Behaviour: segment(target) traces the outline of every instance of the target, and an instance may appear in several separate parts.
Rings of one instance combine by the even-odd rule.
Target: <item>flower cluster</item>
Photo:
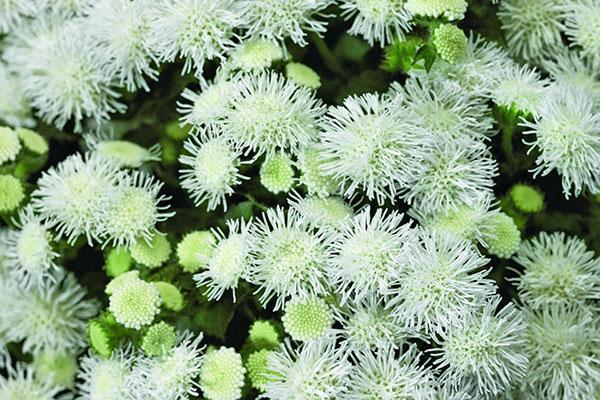
[[[595,0],[179,0],[0,0],[0,400],[248,400],[252,399],[335,400],[586,400],[600,397],[600,169],[600,5]]]

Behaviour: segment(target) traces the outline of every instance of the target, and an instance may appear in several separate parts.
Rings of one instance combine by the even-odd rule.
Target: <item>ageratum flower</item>
[[[323,20],[330,16],[324,12],[326,8],[335,3],[336,0],[239,0],[245,18],[244,25],[249,36],[262,38],[268,40],[282,42],[289,37],[296,45],[307,46],[306,31],[321,34],[325,32],[327,22]]]
[[[78,400],[103,400],[126,399],[129,393],[126,382],[129,378],[132,366],[136,358],[130,348],[128,347],[123,349],[119,349],[115,351],[107,358],[95,354],[90,352],[81,358],[77,384]]]
[[[260,155],[264,153],[272,154],[279,150],[295,153],[302,147],[316,139],[318,130],[317,121],[325,112],[325,108],[322,102],[316,98],[314,92],[293,82],[274,72],[266,72],[252,75],[243,75],[234,81],[234,93],[231,99],[231,107],[226,109],[222,124],[225,136],[246,152],[255,152]]]
[[[387,101],[375,94],[368,94],[352,96],[345,99],[342,106],[331,106],[321,125],[320,141],[319,148],[323,172],[340,181],[345,196],[350,197],[359,190],[363,190],[369,199],[375,199],[381,204],[386,199],[393,200],[400,189],[412,178],[413,172],[418,168],[419,148],[424,145],[423,135],[414,122],[416,118],[408,109],[393,101]]]
[[[538,59],[545,53],[550,52],[562,42],[561,33],[564,29],[560,2],[552,0],[502,0],[498,14],[502,29],[506,36],[509,50],[512,54],[522,57],[528,61],[534,61]]]
[[[94,3],[83,23],[97,45],[97,51],[102,53],[104,57],[110,60],[108,68],[115,77],[119,85],[124,86],[130,91],[134,91],[139,88],[150,91],[146,79],[157,80],[158,72],[153,65],[156,61],[149,42],[150,24],[148,10],[152,6],[152,2],[147,0],[102,0]]]
[[[347,360],[344,352],[336,348],[335,341],[328,339],[306,342],[297,349],[293,349],[289,341],[282,345],[278,351],[271,352],[268,356],[268,370],[267,375],[268,381],[265,385],[264,397],[273,400],[298,398],[315,400],[320,399],[325,399],[329,400],[338,399],[345,390],[347,383],[346,378],[351,369],[350,364]]]
[[[196,77],[201,78],[205,62],[209,60],[218,59],[224,60],[224,53],[234,47],[234,30],[245,21],[239,2],[232,0],[160,0],[149,6],[147,12],[149,19],[148,23],[150,28],[149,37],[150,47],[159,60],[172,62],[179,56],[185,61],[182,74],[195,70]]]
[[[396,38],[403,38],[406,32],[410,31],[411,27],[411,15],[405,8],[405,0],[342,0],[340,7],[342,10],[341,17],[347,20],[353,19],[352,27],[347,32],[352,35],[361,35],[372,47],[376,41],[382,46],[389,44]]]
[[[544,176],[555,170],[562,178],[563,193],[567,199],[572,194],[578,196],[585,188],[595,194],[600,192],[600,175],[597,167],[600,163],[600,114],[596,111],[594,102],[586,93],[569,86],[559,85],[548,92],[542,101],[539,114],[535,116],[534,121],[523,121],[521,125],[529,129],[524,133],[533,135],[533,140],[526,143],[540,152],[536,161],[537,167],[532,170],[535,176],[540,175]]]
[[[326,276],[327,266],[331,256],[329,247],[331,242],[331,235],[328,228],[322,227],[316,229],[303,218],[295,210],[285,210],[279,207],[275,209],[268,209],[261,219],[255,221],[249,237],[249,266],[246,278],[249,282],[259,287],[260,301],[265,306],[270,300],[275,299],[275,310],[280,309],[287,301],[296,299],[322,295],[326,293]]]

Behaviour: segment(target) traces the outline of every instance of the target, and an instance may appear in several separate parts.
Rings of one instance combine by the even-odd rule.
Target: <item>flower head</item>
[[[266,388],[264,398],[271,399],[301,398],[309,400],[336,399],[343,393],[346,387],[346,378],[350,370],[350,365],[346,358],[344,353],[335,347],[335,343],[331,338],[308,342],[293,350],[288,341],[277,351],[270,353],[268,357],[268,368]]]
[[[35,375],[34,368],[30,365],[25,365],[18,362],[14,368],[9,364],[7,370],[7,375],[0,375],[0,397],[4,400],[17,400],[26,398],[40,400],[53,400],[58,393],[64,388],[53,383],[51,379],[44,379]]]
[[[266,159],[261,166],[260,173],[260,180],[262,185],[270,192],[276,194],[282,192],[286,193],[291,189],[294,183],[294,171],[291,160],[285,153],[278,153]]]
[[[300,85],[307,87],[314,90],[318,89],[321,85],[321,81],[320,77],[314,70],[307,66],[303,64],[299,63],[287,63],[285,69],[286,77],[290,80],[295,82]]]
[[[245,27],[248,31],[248,35],[252,37],[258,37],[268,40],[282,42],[289,37],[296,45],[307,46],[305,30],[319,34],[326,32],[326,22],[321,20],[329,16],[323,12],[329,6],[334,4],[334,0],[322,0],[318,1],[312,0],[240,0],[242,12],[245,17]]]
[[[65,236],[72,244],[78,236],[84,234],[91,244],[92,239],[99,240],[98,218],[108,203],[109,196],[117,177],[117,167],[108,160],[97,155],[91,154],[82,155],[78,153],[69,157],[57,165],[44,172],[37,182],[38,187],[32,194],[32,203],[34,210],[56,230],[58,238]]]
[[[280,60],[284,57],[283,51],[279,44],[272,41],[258,38],[246,40],[241,43],[229,52],[229,59],[226,66],[234,70],[238,70],[244,72],[257,72],[270,67],[273,62]]]
[[[580,305],[600,299],[600,259],[594,257],[594,253],[588,250],[584,242],[576,237],[568,236],[561,232],[549,234],[543,232],[523,244],[513,259],[525,269],[516,280],[520,297],[530,308],[537,309],[548,304]]]
[[[136,143],[124,140],[115,140],[109,135],[84,135],[86,145],[90,150],[108,158],[121,168],[139,168],[145,163],[153,161],[159,161],[161,152],[160,145],[155,145],[148,148],[143,147]]]
[[[296,210],[302,217],[315,226],[329,226],[337,229],[345,222],[349,221],[354,215],[354,211],[352,207],[340,198],[332,196],[328,197],[311,196],[302,198],[294,191],[288,201],[291,208]]]
[[[150,325],[160,310],[160,306],[162,302],[159,291],[153,284],[144,281],[138,278],[130,278],[125,281],[116,289],[111,294],[109,300],[109,309],[119,323],[128,328],[132,328],[138,330],[145,325]]]
[[[535,213],[541,211],[544,205],[544,195],[538,188],[524,184],[520,183],[513,185],[509,192],[511,201],[519,211],[526,213]]]
[[[249,355],[245,363],[245,367],[247,371],[252,387],[262,392],[266,389],[266,385],[269,381],[267,376],[268,372],[268,358],[272,350],[262,349],[263,350],[256,351]]]
[[[306,145],[317,137],[317,120],[326,112],[323,104],[310,89],[300,86],[271,71],[258,74],[241,76],[236,81],[236,89],[231,99],[231,108],[227,109],[222,123],[225,135],[240,147],[258,154],[266,153],[271,154],[278,150],[296,153],[300,147]]]
[[[182,267],[183,271],[190,273],[194,273],[206,267],[207,264],[217,243],[216,237],[209,231],[195,231],[187,234],[179,243],[176,251],[179,261],[179,263]]]
[[[405,33],[409,31],[411,26],[410,22],[411,16],[405,8],[405,1],[389,0],[343,0],[341,4],[342,13],[341,16],[347,20],[354,18],[352,25],[348,32],[350,35],[361,35],[372,47],[376,41],[382,46],[390,43],[396,38],[403,38]]]
[[[397,263],[402,251],[403,243],[409,240],[411,232],[409,224],[402,224],[403,215],[394,211],[388,213],[383,209],[377,209],[371,216],[371,209],[367,207],[360,213],[340,226],[338,234],[334,234],[334,241],[332,247],[333,254],[328,272],[329,279],[340,296],[343,303],[350,298],[359,301],[374,293],[382,294],[387,291],[398,267]]]
[[[317,195],[321,197],[325,197],[331,194],[336,194],[338,191],[338,182],[326,173],[321,162],[321,155],[322,151],[318,148],[316,144],[312,143],[301,148],[298,153],[296,165],[300,172],[299,182],[306,187],[306,189],[310,195]]]
[[[133,259],[138,263],[150,268],[155,268],[159,267],[169,259],[171,252],[171,247],[167,237],[159,232],[155,232],[148,243],[144,239],[138,240],[129,247],[130,253]]]
[[[141,344],[141,348],[147,356],[159,356],[167,353],[175,346],[177,335],[174,327],[162,321],[149,327],[147,331],[144,334]]]
[[[135,358],[130,348],[116,350],[107,358],[96,355],[91,352],[82,357],[78,374],[78,382],[77,387],[79,396],[78,399],[109,400],[124,398],[129,394],[126,383],[128,379]]]
[[[152,176],[135,170],[132,174],[120,174],[116,183],[108,193],[108,197],[100,214],[95,216],[102,221],[100,235],[104,242],[114,245],[129,245],[140,240],[150,243],[156,231],[156,224],[165,220],[175,214],[167,211],[170,205],[163,204],[171,197],[159,194],[163,184]]]
[[[481,269],[486,265],[488,260],[479,254],[472,244],[451,234],[440,232],[430,232],[423,231],[418,233],[420,240],[408,243],[404,254],[400,260],[402,266],[395,271],[396,282],[389,289],[390,300],[386,304],[405,326],[428,333],[438,333],[459,323],[485,298],[494,293],[495,289],[492,281],[485,278],[487,271]]]
[[[178,107],[177,111],[183,115],[180,119],[182,124],[190,125],[195,132],[203,132],[206,126],[210,126],[219,125],[225,117],[226,113],[231,106],[231,97],[234,93],[235,85],[232,81],[218,81],[211,84],[201,83],[202,90],[198,93],[186,88],[180,95],[192,104],[189,104],[183,101],[177,102]]]
[[[566,18],[565,23],[565,31],[570,40],[576,45],[581,48],[582,55],[590,58],[596,67],[600,66],[600,4],[593,0],[582,0],[572,3],[565,3],[562,7],[563,14]]]
[[[217,350],[209,351],[204,357],[200,371],[199,384],[204,396],[209,400],[238,400],[241,396],[241,389],[244,384],[244,376],[246,371],[243,366],[241,356],[231,348],[222,347]]]
[[[104,0],[93,3],[85,21],[85,28],[90,31],[93,40],[97,45],[97,51],[104,55],[110,62],[108,67],[120,86],[125,86],[130,92],[140,88],[150,91],[145,77],[156,80],[158,76],[158,72],[152,64],[157,60],[153,54],[149,39],[150,23],[147,10],[152,4],[146,0]]]
[[[538,114],[545,94],[545,90],[549,83],[548,81],[540,78],[540,74],[534,69],[529,68],[526,66],[520,66],[513,64],[503,70],[501,74],[497,77],[497,83],[493,88],[491,92],[490,97],[495,103],[508,109],[512,107],[526,114]]]
[[[32,130],[24,128],[18,128],[15,130],[25,149],[37,155],[42,155],[48,153],[49,147],[47,140],[43,136],[36,132]]]
[[[571,193],[578,195],[585,189],[589,189],[593,193],[600,193],[600,176],[594,166],[600,165],[600,115],[595,110],[594,102],[584,92],[562,85],[550,91],[544,98],[541,105],[539,115],[534,115],[534,122],[524,121],[521,125],[530,129],[524,133],[534,135],[534,139],[529,144],[540,152],[536,162],[537,166],[533,171],[535,176],[539,174],[544,176],[555,170],[561,176],[564,196],[568,198]]]
[[[6,249],[4,264],[7,268],[26,289],[31,285],[42,285],[45,279],[53,280],[58,268],[54,261],[58,254],[52,249],[52,236],[47,225],[39,217],[35,215],[32,208],[28,206],[19,212],[19,221],[15,223],[17,228],[8,232],[4,238]]]
[[[339,396],[339,400],[370,400],[411,398],[412,399],[434,399],[435,385],[433,374],[427,369],[419,365],[419,352],[414,345],[397,357],[394,347],[389,346],[379,349],[374,353],[368,350],[357,353],[354,357],[355,363],[347,377],[348,391]]]
[[[562,19],[560,2],[556,2],[552,0],[505,0],[500,3],[498,17],[507,39],[509,51],[515,55],[520,56],[529,61],[535,61],[544,53],[550,51],[562,42],[561,33],[564,29]]]
[[[231,290],[235,300],[235,291],[241,278],[247,274],[250,267],[250,258],[249,254],[251,247],[251,241],[250,232],[252,225],[246,223],[242,220],[227,221],[229,230],[229,234],[226,238],[223,233],[219,231],[214,231],[217,243],[213,248],[209,257],[205,258],[205,269],[194,275],[194,279],[198,287],[206,287],[205,292],[209,299],[220,299],[227,290]]]
[[[404,186],[416,167],[419,152],[415,151],[417,144],[421,142],[419,129],[409,122],[414,118],[405,107],[385,101],[378,95],[369,93],[361,96],[352,96],[345,99],[342,106],[331,106],[321,125],[321,142],[318,147],[321,156],[322,170],[327,174],[340,181],[345,196],[351,196],[361,188],[369,199],[375,199],[381,204],[386,199],[393,200],[400,188]]]
[[[18,136],[16,132],[10,128],[6,127],[0,127],[0,165],[6,162],[15,160],[17,156],[21,149],[21,144]]]
[[[233,186],[239,185],[243,179],[248,179],[239,173],[239,168],[242,163],[239,158],[241,154],[222,136],[213,135],[209,138],[202,139],[196,135],[185,142],[184,147],[189,154],[180,156],[180,161],[185,167],[180,171],[182,187],[188,191],[197,206],[206,202],[208,210],[213,210],[221,203],[226,210],[226,197],[234,193]]]
[[[278,347],[281,343],[278,331],[272,322],[268,320],[256,320],[249,329],[248,336],[248,342],[254,347],[259,349],[263,348],[274,349]]]
[[[431,17],[435,18],[444,17],[450,20],[460,20],[464,18],[464,15],[467,9],[467,2],[464,0],[406,0],[405,8],[413,15]]]
[[[2,2],[2,7],[0,10],[0,33],[7,33],[14,29],[27,17],[35,15],[38,11],[38,3],[34,0],[6,0]]]
[[[20,180],[11,175],[6,175],[0,174],[0,214],[9,213],[13,212],[18,208],[25,198],[25,190]]]
[[[440,382],[454,391],[463,390],[476,397],[491,398],[505,392],[512,387],[522,382],[527,370],[528,359],[524,352],[526,326],[520,312],[511,303],[497,311],[500,300],[498,297],[488,301],[475,313],[456,321],[457,325],[440,334],[443,341],[440,348],[431,352],[440,357],[433,362],[441,371]]]
[[[177,400],[191,396],[199,396],[197,378],[201,372],[202,358],[201,352],[205,347],[200,345],[203,338],[202,334],[195,335],[187,331],[180,336],[176,346],[164,355],[157,357],[145,357],[139,358],[127,382],[127,389],[134,400]]]
[[[483,238],[483,243],[487,248],[487,252],[500,258],[510,258],[518,249],[521,242],[521,234],[512,218],[508,215],[502,212],[498,212],[493,214],[487,222],[487,226],[482,230]]]
[[[37,380],[48,380],[57,386],[73,390],[75,384],[75,377],[78,367],[76,355],[68,352],[59,351],[51,349],[46,349],[33,360],[33,365],[36,375]]]
[[[185,301],[181,292],[174,284],[167,282],[161,281],[151,283],[158,289],[161,298],[162,304],[165,309],[177,312],[181,311],[184,307]]]
[[[185,60],[182,75],[195,69],[196,76],[201,78],[204,64],[207,60],[218,59],[224,59],[224,53],[234,46],[234,31],[243,21],[240,4],[232,0],[160,0],[148,11],[150,28],[149,37],[151,49],[161,61],[173,62],[178,56]]]
[[[3,321],[6,325],[6,336],[13,341],[23,341],[23,351],[36,355],[45,349],[74,353],[86,346],[86,322],[96,314],[97,310],[96,301],[85,299],[86,291],[80,286],[72,275],[68,274],[61,279],[54,281],[45,281],[40,287],[33,287],[27,290],[15,287],[11,298],[3,312]]]
[[[330,234],[327,228],[314,228],[294,210],[285,211],[280,207],[267,210],[262,219],[255,222],[250,237],[250,264],[246,278],[249,282],[258,286],[261,293],[260,300],[263,305],[275,297],[275,310],[279,309],[290,299],[303,298],[325,294],[326,290],[326,267],[330,257],[328,246],[330,242]]]
[[[21,78],[15,73],[9,70],[4,64],[0,62],[0,96],[0,120],[11,126],[16,127],[22,126],[29,127],[36,125],[31,116],[30,104],[25,96]],[[25,1],[16,0],[24,4]]]
[[[524,381],[524,390],[536,394],[541,398],[565,398],[582,400],[592,398],[596,395],[600,378],[600,368],[597,363],[600,340],[600,333],[597,316],[585,308],[576,308],[568,307],[558,304],[550,304],[536,311],[528,311],[525,315],[525,320],[527,324],[525,351],[529,358],[529,367]]]

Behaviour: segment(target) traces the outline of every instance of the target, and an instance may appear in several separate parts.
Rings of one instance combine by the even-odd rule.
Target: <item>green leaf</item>
[[[221,340],[225,340],[225,335],[228,327],[233,317],[235,309],[235,304],[229,299],[223,299],[218,302],[212,302],[208,304],[200,305],[194,317],[194,322],[198,327],[202,331],[207,335],[213,336]]]

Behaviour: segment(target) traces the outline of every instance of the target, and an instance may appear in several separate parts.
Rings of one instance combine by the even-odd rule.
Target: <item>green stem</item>
[[[313,32],[309,32],[308,36],[310,40],[316,47],[318,51],[323,59],[325,66],[332,72],[343,77],[346,80],[346,74],[337,58],[329,48],[325,41],[317,34]]]
[[[270,208],[265,205],[257,201],[252,195],[248,194],[244,194],[244,195],[248,201],[249,201],[255,206],[261,210],[264,211],[268,210]]]

